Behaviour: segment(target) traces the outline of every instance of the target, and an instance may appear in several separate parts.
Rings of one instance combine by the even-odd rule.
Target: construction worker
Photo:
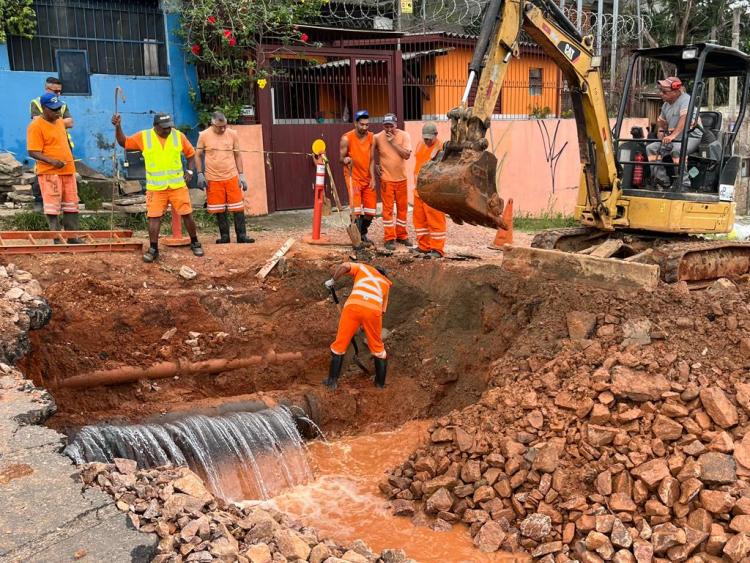
[[[325,287],[330,290],[334,288],[336,281],[344,275],[348,275],[354,278],[352,291],[343,308],[336,337],[330,348],[332,354],[328,377],[323,383],[330,389],[335,389],[343,366],[344,356],[353,337],[361,327],[365,332],[368,347],[374,359],[375,369],[375,386],[382,389],[385,385],[387,366],[387,358],[381,335],[382,327],[382,316],[387,307],[389,291],[392,284],[384,268],[367,264],[346,262],[339,265],[330,279],[325,282]]]
[[[57,77],[47,77],[44,86],[44,93],[51,93],[59,97],[62,95],[62,83]],[[41,105],[40,96],[31,100],[30,105],[30,119],[43,116],[43,109]],[[67,129],[73,128],[74,122],[70,111],[67,105],[63,102],[61,109],[61,119]],[[38,180],[36,178],[32,184],[32,194],[35,199],[35,208],[38,204],[40,212],[42,209],[42,199],[41,192]],[[67,138],[72,150],[74,146],[70,133],[67,131]]]
[[[203,256],[204,252],[198,240],[187,183],[193,174],[195,151],[185,135],[174,128],[174,123],[171,115],[164,113],[156,113],[153,119],[153,128],[141,131],[126,138],[121,126],[121,115],[115,114],[112,118],[118,144],[127,150],[141,151],[144,159],[146,171],[146,201],[150,247],[143,257],[144,262],[151,263],[159,258],[158,242],[161,218],[171,204],[172,212],[180,215],[190,237],[190,248],[195,256]],[[183,171],[182,154],[186,157],[188,165],[187,173]]]
[[[63,103],[54,93],[45,93],[39,98],[42,109],[42,117],[32,120],[27,129],[27,148],[29,156],[36,160],[36,172],[43,200],[43,209],[51,231],[60,231],[60,215],[62,214],[62,224],[65,230],[75,231],[79,229],[78,200],[75,166],[72,151],[67,139],[66,127],[61,117]],[[74,237],[67,240],[71,244],[80,244],[80,240]]]
[[[409,250],[426,258],[443,258],[444,251],[447,223],[445,214],[425,204],[415,189],[414,194],[413,219],[417,240],[418,247]],[[433,123],[424,123],[422,130],[422,139],[418,144],[415,151],[415,161],[414,179],[416,184],[419,173],[423,165],[434,157],[442,149],[442,142],[437,139],[437,126]]]
[[[412,151],[409,135],[404,131],[397,128],[397,119],[395,114],[389,113],[384,116],[383,126],[384,130],[374,136],[375,147],[379,156],[379,164],[375,167],[381,179],[381,197],[383,205],[382,213],[383,219],[385,248],[389,250],[396,250],[395,242],[411,247],[413,242],[408,238],[407,223],[408,200],[407,181],[405,163],[410,158]],[[393,211],[394,203],[396,207],[396,217],[394,221]]]
[[[206,190],[208,212],[217,216],[220,238],[216,240],[216,244],[225,244],[230,242],[228,214],[232,213],[237,243],[252,243],[256,240],[247,237],[244,198],[244,194],[249,188],[243,172],[243,166],[238,135],[235,131],[227,128],[227,120],[224,114],[217,111],[212,115],[210,127],[200,133],[198,140],[196,154],[197,179],[198,187]],[[205,174],[204,171],[204,154],[205,156]]]
[[[350,205],[356,218],[356,223],[359,229],[362,241],[369,245],[373,244],[367,237],[369,227],[376,214],[377,202],[377,197],[375,189],[375,173],[373,133],[368,131],[369,127],[369,115],[367,110],[361,110],[354,113],[354,129],[343,135],[340,141],[340,161],[344,167],[344,173],[347,178],[351,198]]]

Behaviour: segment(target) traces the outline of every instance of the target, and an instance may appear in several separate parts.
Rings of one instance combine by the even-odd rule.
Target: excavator
[[[750,244],[710,236],[731,232],[735,219],[734,186],[742,159],[733,153],[734,141],[744,116],[750,83],[750,57],[739,50],[711,43],[638,49],[632,55],[622,92],[631,93],[639,64],[668,69],[682,81],[690,95],[690,125],[684,127],[680,157],[676,162],[668,155],[657,161],[646,160],[646,145],[657,140],[621,135],[629,99],[624,93],[613,130],[610,126],[600,71],[600,58],[594,55],[592,35],[583,36],[552,0],[490,0],[487,5],[461,104],[449,112],[452,136],[435,158],[421,169],[416,188],[425,203],[448,214],[453,221],[504,229],[503,214],[504,204],[496,185],[497,158],[488,148],[487,131],[511,58],[519,56],[519,41],[531,38],[557,64],[570,89],[580,155],[580,181],[574,216],[581,226],[540,232],[534,239],[531,248],[584,254],[606,244],[609,252],[597,256],[658,266],[662,281],[698,283],[750,272]],[[706,79],[737,77],[741,94],[739,112],[733,126],[722,129],[720,112],[699,111],[706,92]],[[698,149],[688,154],[687,136],[697,127],[702,135]],[[473,107],[467,104],[478,77]]]

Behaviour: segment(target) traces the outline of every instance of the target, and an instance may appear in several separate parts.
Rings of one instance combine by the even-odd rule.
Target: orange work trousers
[[[382,327],[382,313],[374,309],[357,305],[346,305],[343,309],[339,323],[336,339],[331,345],[330,349],[332,353],[339,355],[345,354],[354,335],[355,335],[361,326],[366,334],[368,348],[373,356],[384,359],[387,357],[381,335]]]
[[[419,249],[425,251],[435,250],[444,256],[444,248],[445,244],[447,223],[445,214],[425,204],[416,191],[414,193],[413,221]]]
[[[385,242],[393,240],[404,240],[408,238],[407,223],[407,212],[408,208],[407,193],[407,180],[393,182],[385,180],[381,182],[381,197],[383,205],[382,213],[384,230],[384,238]],[[396,207],[396,216],[394,221],[393,210],[394,202]]]
[[[350,206],[355,216],[366,215],[364,216],[373,217],[376,215],[377,197],[375,190],[367,183],[358,184],[355,180],[350,180],[351,184],[351,199]]]

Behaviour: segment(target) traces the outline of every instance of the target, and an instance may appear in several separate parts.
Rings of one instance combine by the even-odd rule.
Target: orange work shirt
[[[31,121],[27,128],[27,151],[40,151],[44,156],[66,162],[65,167],[57,168],[45,162],[36,161],[36,175],[65,175],[76,174],[73,156],[68,140],[66,127],[61,117],[51,123],[42,117]]]
[[[354,283],[352,291],[344,306],[357,305],[376,311],[379,314],[385,313],[387,307],[389,290],[392,282],[373,267],[368,265],[354,263],[350,265],[349,275],[354,276]]]
[[[125,150],[143,151],[143,141],[142,130],[133,135],[126,137]],[[178,131],[178,135],[180,139],[181,143],[182,152],[186,158],[192,158],[195,154],[195,149],[183,133]],[[168,139],[163,138],[156,134],[156,136],[163,148],[167,140]]]
[[[436,137],[432,146],[427,146],[423,141],[419,141],[415,150],[415,162],[414,177],[416,183],[418,175],[423,165],[430,160],[440,151],[442,144],[439,138]]]
[[[205,149],[205,175],[207,180],[216,181],[228,180],[237,176],[238,172],[235,160],[235,151],[239,152],[240,148],[239,137],[235,130],[226,129],[223,134],[216,134],[210,127],[200,133],[197,144],[198,149]]]
[[[406,180],[406,161],[399,154],[392,144],[399,145],[402,149],[411,151],[411,142],[408,134],[404,131],[395,129],[394,132],[394,139],[393,144],[386,138],[384,130],[374,135],[375,145],[379,153],[380,163],[382,170],[382,180],[394,182]]]
[[[348,141],[348,155],[352,160],[352,181],[357,185],[369,185],[372,179],[370,172],[370,165],[372,154],[373,139],[374,134],[368,131],[364,139],[358,137],[356,130],[352,130],[344,135]]]

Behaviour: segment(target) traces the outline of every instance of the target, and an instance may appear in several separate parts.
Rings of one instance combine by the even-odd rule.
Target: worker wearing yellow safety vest
[[[158,242],[161,218],[170,204],[173,212],[180,215],[191,239],[190,248],[195,256],[203,256],[204,252],[197,237],[195,221],[192,215],[192,207],[186,182],[191,178],[195,167],[195,150],[184,134],[176,129],[171,115],[163,113],[156,113],[153,120],[153,128],[141,131],[126,138],[121,126],[121,115],[115,114],[112,118],[118,144],[127,150],[141,151],[144,159],[146,171],[146,204],[149,223],[149,233],[150,247],[143,257],[144,262],[150,263],[156,261],[159,255]],[[182,155],[187,159],[188,171],[183,171]]]
[[[62,94],[62,84],[60,80],[54,77],[48,77],[45,81],[45,93],[51,93],[58,97]],[[71,129],[74,125],[74,121],[67,104],[63,103],[60,112],[61,117],[66,129]],[[43,116],[43,112],[42,105],[40,101],[41,96],[31,100],[30,105],[30,115],[31,119]],[[70,133],[66,133],[71,149],[75,146],[72,140]]]

